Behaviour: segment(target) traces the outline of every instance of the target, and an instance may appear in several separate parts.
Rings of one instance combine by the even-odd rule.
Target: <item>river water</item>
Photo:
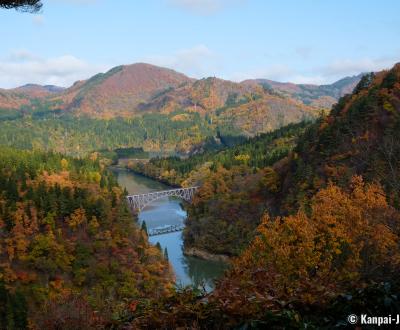
[[[160,243],[163,250],[167,248],[169,260],[174,270],[176,277],[176,284],[179,286],[193,285],[197,287],[204,287],[208,291],[213,289],[215,280],[223,275],[226,268],[224,263],[212,261],[208,261],[193,257],[183,255],[183,247],[182,232],[175,232],[154,236],[149,237],[149,241],[153,244]],[[183,224],[186,218],[186,211],[181,207],[182,200],[172,197],[168,197],[156,201],[144,208],[139,215],[139,222],[145,221],[148,229],[169,225]],[[117,175],[119,185],[126,188],[129,194],[139,194],[156,191],[171,189],[171,187],[154,180],[141,176],[124,169],[118,169],[112,168],[113,172]]]

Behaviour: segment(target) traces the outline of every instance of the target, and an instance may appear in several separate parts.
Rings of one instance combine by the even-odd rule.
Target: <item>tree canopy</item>
[[[0,0],[0,8],[9,9],[16,9],[20,11],[29,12],[38,12],[42,8],[42,4],[41,0]]]

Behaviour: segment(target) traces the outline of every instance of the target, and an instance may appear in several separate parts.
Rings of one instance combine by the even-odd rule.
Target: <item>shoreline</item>
[[[135,170],[127,166],[123,165],[110,165],[118,169],[122,169],[126,170],[135,174],[158,182],[168,186],[172,188],[183,188],[182,186],[174,184],[171,184],[171,183],[164,180],[161,180],[158,178],[147,175],[146,174]]]
[[[190,256],[204,260],[211,261],[219,262],[230,263],[231,257],[221,254],[214,254],[201,249],[192,247],[193,248],[184,248],[182,253],[186,256]],[[173,188],[181,188],[181,186],[175,185],[171,185],[171,184],[153,177],[144,174],[126,166],[117,164],[108,166],[111,167],[128,171],[140,176],[150,179]]]
[[[183,253],[186,256],[190,256],[205,260],[212,261],[228,263],[230,263],[231,259],[229,256],[220,254],[214,254],[207,252],[207,251],[192,247],[193,248],[184,248]]]

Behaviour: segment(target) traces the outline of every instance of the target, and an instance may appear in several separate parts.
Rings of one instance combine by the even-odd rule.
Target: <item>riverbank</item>
[[[183,250],[184,243],[181,231],[168,233],[149,237],[149,241],[154,245],[159,244],[163,251],[167,251],[168,258],[174,270],[176,277],[176,284],[180,286],[193,285],[197,287],[203,285],[208,292],[213,291],[215,280],[222,277],[227,267],[225,263],[211,259],[201,258],[184,255]],[[179,199],[173,198],[161,198],[151,203],[138,214],[139,223],[146,222],[147,230],[169,226],[183,226],[187,215]],[[119,185],[125,188],[129,194],[140,194],[171,189],[171,187],[153,179],[140,175],[129,169],[122,167],[112,167],[109,169],[114,171],[117,177]]]
[[[186,256],[190,256],[198,258],[205,260],[212,261],[221,262],[229,264],[231,259],[230,257],[226,255],[222,255],[214,254],[208,252],[197,248],[184,248],[183,253]]]
[[[144,172],[137,170],[136,169],[131,167],[128,165],[123,165],[119,164],[117,165],[113,165],[115,168],[124,169],[131,172],[135,174],[149,179],[154,180],[161,183],[165,185],[167,185],[173,188],[182,188],[182,186],[173,183],[167,180],[162,179],[162,178],[149,175]]]
[[[230,260],[230,257],[226,255],[213,254],[201,249],[195,248],[183,248],[183,255],[197,258],[208,261],[219,262],[225,263],[229,264]],[[124,170],[141,177],[148,179],[153,180],[162,184],[164,184],[174,188],[180,188],[180,186],[175,185],[171,185],[170,183],[165,181],[158,178],[152,177],[138,171],[127,166],[123,166],[119,165],[120,166],[114,166],[114,168],[118,168]]]

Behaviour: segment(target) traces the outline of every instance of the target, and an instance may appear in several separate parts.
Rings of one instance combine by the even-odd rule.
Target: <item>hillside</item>
[[[295,100],[288,100],[273,94],[266,90],[262,86],[241,84],[216,78],[207,78],[199,80],[194,80],[174,71],[146,64],[133,64],[135,65],[117,67],[104,74],[97,75],[86,81],[78,82],[65,92],[50,100],[61,101],[65,110],[79,116],[85,115],[98,118],[113,118],[117,116],[127,117],[151,112],[167,114],[178,111],[195,112],[203,116],[207,115],[215,124],[228,122],[239,131],[248,126],[241,118],[245,118],[251,121],[261,123],[261,127],[249,127],[248,132],[263,132],[276,128],[279,124],[298,121],[301,117],[314,115],[317,109],[303,104]],[[229,120],[234,117],[235,121]]]
[[[323,116],[304,131],[301,127],[296,131],[289,126],[275,132],[255,138],[228,150],[197,155],[184,160],[174,158],[153,160],[144,166],[136,165],[133,169],[145,174],[174,184],[193,185],[201,185],[198,197],[190,207],[186,230],[187,246],[203,249],[216,253],[237,254],[239,246],[245,246],[245,243],[238,244],[240,235],[234,232],[238,226],[242,226],[240,232],[242,237],[258,224],[257,212],[264,209],[275,215],[286,215],[303,208],[307,209],[311,200],[317,191],[327,186],[328,182],[333,182],[343,188],[349,187],[353,175],[361,175],[368,182],[378,181],[385,189],[392,206],[399,207],[400,151],[395,141],[399,140],[400,84],[399,64],[391,70],[367,75],[359,82],[353,94],[343,97],[333,109],[330,115]],[[262,163],[262,155],[271,161]],[[212,222],[213,231],[203,228],[209,228]]]
[[[312,126],[300,140],[294,154],[289,161],[287,165],[280,170],[282,174],[282,189],[281,193],[284,198],[283,208],[295,205],[297,207],[304,204],[316,191],[330,180],[341,185],[346,185],[354,174],[361,175],[368,181],[378,180],[383,185],[390,198],[392,204],[399,206],[400,158],[400,151],[398,147],[400,118],[400,64],[396,64],[391,70],[367,75],[360,81],[353,94],[343,97],[336,106],[332,109],[331,114],[320,120],[316,125]]]
[[[42,85],[32,84],[28,84],[12,89],[11,91],[18,93],[26,97],[31,98],[39,98],[63,92],[65,88],[57,86],[51,85]]]
[[[307,85],[287,83],[281,83],[265,79],[248,80],[238,83],[211,77],[198,80],[192,79],[176,71],[143,63],[137,63],[130,65],[123,65],[113,68],[105,73],[100,73],[86,80],[76,82],[70,87],[66,89],[55,86],[44,86],[29,84],[13,89],[0,91],[0,109],[19,109],[24,105],[29,105],[33,99],[37,99],[57,104],[59,108],[78,115],[86,115],[98,118],[113,118],[117,116],[127,117],[149,111],[162,112],[172,112],[178,110],[195,111],[203,114],[217,109],[237,106],[245,104],[260,98],[267,102],[271,95],[284,97],[290,99],[293,103],[300,102],[304,107],[329,109],[341,96],[350,93],[362,76],[347,77],[329,85]]]
[[[176,72],[172,70],[141,63],[130,65],[118,66],[103,74],[98,74],[85,81],[78,82],[54,99],[64,101],[63,107],[67,110],[73,112],[79,116],[84,114],[96,117],[107,118],[118,116],[130,116],[136,113],[139,104],[145,102],[158,93],[161,93],[191,81],[191,79],[182,74]]]
[[[207,152],[192,156],[186,159],[175,157],[151,159],[147,164],[133,163],[129,165],[131,169],[146,176],[152,177],[172,185],[191,186],[200,186],[199,191],[192,204],[187,207],[188,215],[184,232],[185,246],[186,253],[196,255],[198,250],[205,250],[210,253],[227,255],[231,256],[240,254],[241,250],[246,247],[251,239],[263,213],[267,207],[265,199],[268,189],[276,192],[278,188],[276,174],[270,166],[287,156],[294,148],[299,137],[311,123],[300,123],[286,126],[273,132],[260,135],[236,146],[217,151]],[[271,203],[267,206],[273,209],[275,204]]]
[[[13,90],[0,90],[0,144],[25,149],[35,148],[66,153],[75,156],[85,156],[94,151],[122,148],[142,148],[146,151],[157,152],[178,152],[182,154],[191,154],[201,151],[209,141],[230,145],[261,133],[269,132],[288,124],[314,118],[328,105],[321,101],[325,98],[330,98],[329,104],[335,102],[339,96],[351,89],[356,78],[347,78],[328,86],[308,86],[289,84],[289,88],[281,89],[288,84],[274,83],[274,89],[262,80],[249,82],[237,83],[213,77],[195,80],[175,71],[143,63],[116,67],[105,73],[100,73],[87,80],[77,82],[69,88],[64,89],[54,86],[26,85]],[[309,102],[304,99],[305,92],[314,100]]]
[[[319,109],[305,105],[296,100],[280,96],[258,85],[242,84],[211,77],[196,81],[157,96],[147,103],[141,104],[140,109],[142,110],[166,113],[179,109],[189,112],[196,112],[208,118],[209,122],[223,128],[223,134],[233,134],[251,137],[258,133],[268,132],[282,126],[308,118],[313,118],[317,114]]]
[[[229,252],[240,256],[233,259],[231,268],[223,279],[219,282],[215,291],[205,296],[195,291],[185,290],[169,298],[160,300],[137,313],[138,318],[132,318],[132,328],[196,327],[202,329],[236,328],[301,329],[321,329],[348,328],[348,314],[362,315],[367,309],[372,316],[399,313],[400,230],[399,193],[400,171],[400,152],[398,142],[400,129],[400,63],[390,70],[367,75],[360,81],[352,94],[342,98],[329,115],[322,117],[301,133],[293,150],[272,165],[258,170],[248,166],[258,154],[257,149],[247,148],[247,153],[237,153],[234,159],[242,162],[242,166],[212,166],[201,180],[202,186],[190,207],[185,234],[190,245],[216,253]],[[249,233],[248,226],[251,221],[258,222],[258,227],[246,238],[247,242],[239,242],[234,233],[239,232],[242,238]],[[169,172],[179,168],[180,161],[160,161],[161,166],[171,165]],[[265,139],[265,148],[271,147],[271,140]],[[238,252],[239,244],[247,247]],[[262,206],[265,212],[257,218]]]
[[[332,182],[344,189],[350,187],[353,176],[361,175],[366,182],[379,182],[385,189],[390,205],[399,208],[400,158],[400,150],[398,146],[400,118],[400,63],[388,71],[366,75],[356,87],[354,93],[343,97],[332,110],[330,115],[322,117],[314,124],[310,125],[299,137],[296,147],[284,158],[274,164],[267,171],[259,170],[261,176],[258,187],[264,192],[245,192],[251,187],[250,176],[246,180],[246,186],[227,187],[218,200],[231,200],[237,191],[245,191],[239,200],[249,199],[254,201],[263,196],[263,205],[274,215],[285,215],[293,213],[300,209],[308,210],[315,194]],[[190,208],[189,214],[195,219],[221,219],[221,226],[227,222],[219,211],[224,208],[219,206],[215,216],[208,211],[214,208],[215,202],[213,196],[219,188],[215,188],[222,175],[229,179],[222,180],[226,183],[241,175],[234,169],[224,174],[222,170],[211,173],[209,177],[203,177],[203,185],[199,193],[200,198],[195,203],[202,207]],[[204,242],[204,237],[214,237],[216,241],[222,234],[214,229],[213,234],[204,232],[196,225],[192,225],[196,228],[195,234],[203,243],[198,245],[193,238],[191,244],[211,251],[221,244]],[[187,232],[191,232],[192,223],[189,216]],[[248,163],[256,154],[250,151]],[[254,219],[250,213],[247,217],[243,214],[241,218]],[[232,242],[231,248],[236,250],[237,244]],[[233,219],[230,214],[226,219]]]
[[[331,84],[323,85],[302,84],[284,83],[274,81],[266,79],[245,80],[242,84],[258,84],[267,88],[269,88],[287,97],[296,99],[304,103],[304,104],[322,108],[330,109],[332,105],[336,103],[339,98],[352,92],[354,88],[360,80],[363,74],[359,74],[358,76],[346,77]]]
[[[0,110],[19,110],[22,108],[34,108],[33,102],[38,99],[44,99],[52,95],[57,94],[63,91],[64,89],[60,87],[50,85],[44,86],[32,84],[29,84],[13,89],[0,89]]]
[[[127,306],[138,299],[160,298],[171,288],[172,276],[169,266],[156,247],[150,245],[145,234],[139,229],[126,206],[124,192],[117,185],[112,174],[103,169],[95,159],[74,159],[58,154],[23,151],[0,147],[0,329],[25,329],[29,327],[47,329],[89,329],[102,327],[113,320]]]

